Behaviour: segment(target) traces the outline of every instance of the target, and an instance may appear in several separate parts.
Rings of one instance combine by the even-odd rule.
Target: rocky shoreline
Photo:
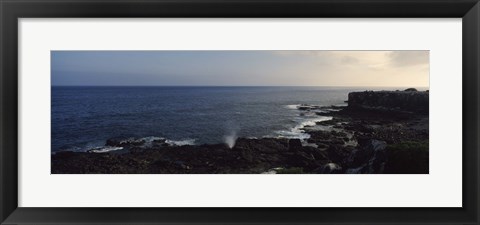
[[[185,145],[179,146],[160,138],[149,139],[141,138],[113,138],[106,141],[105,148],[92,149],[88,152],[76,152],[66,151],[52,154],[52,174],[78,174],[89,173],[112,174],[255,174],[265,173],[272,174],[291,174],[295,173],[312,174],[353,174],[357,173],[376,174],[428,174],[429,162],[428,140],[429,136],[428,123],[428,92],[401,92],[357,92],[361,94],[349,94],[348,106],[332,106],[298,105],[297,110],[301,113],[313,113],[320,116],[330,116],[331,120],[317,122],[316,125],[303,127],[303,131],[311,136],[307,140],[279,138],[266,138],[256,139],[238,138],[232,148],[224,144]],[[369,107],[361,107],[365,103]],[[422,100],[427,96],[427,101]]]

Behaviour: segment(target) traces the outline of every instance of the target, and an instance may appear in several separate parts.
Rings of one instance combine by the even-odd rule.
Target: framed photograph
[[[349,1],[297,1],[285,0],[263,1],[170,1],[164,0],[130,1],[51,0],[19,1],[0,0],[1,24],[1,53],[0,224],[277,224],[479,224],[479,156],[478,151],[480,6],[477,0]]]

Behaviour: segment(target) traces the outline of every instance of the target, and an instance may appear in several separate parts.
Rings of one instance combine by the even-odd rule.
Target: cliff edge
[[[352,92],[348,94],[348,108],[353,109],[359,109],[374,110],[385,111],[406,112],[428,114],[429,110],[429,91],[411,91],[408,89],[405,91],[372,91],[356,92]]]

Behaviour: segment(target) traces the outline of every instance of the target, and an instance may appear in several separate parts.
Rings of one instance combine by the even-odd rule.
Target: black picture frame
[[[0,0],[1,27],[1,50],[0,55],[1,79],[0,102],[1,107],[0,152],[0,224],[244,224],[479,224],[479,164],[480,160],[478,152],[479,122],[480,6],[477,0],[257,0],[134,0],[100,1],[86,0]],[[404,18],[462,18],[463,38],[463,72],[462,76],[463,88],[463,207],[459,208],[30,208],[18,207],[18,158],[17,154],[18,140],[18,18],[62,18],[80,17],[97,18],[146,17],[212,17],[216,18],[239,17],[293,17]]]

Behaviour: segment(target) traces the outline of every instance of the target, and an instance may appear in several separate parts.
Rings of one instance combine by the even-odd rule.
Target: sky
[[[266,51],[257,51],[51,51],[51,58],[52,86],[229,86],[367,86],[390,87],[429,87],[429,51]]]

